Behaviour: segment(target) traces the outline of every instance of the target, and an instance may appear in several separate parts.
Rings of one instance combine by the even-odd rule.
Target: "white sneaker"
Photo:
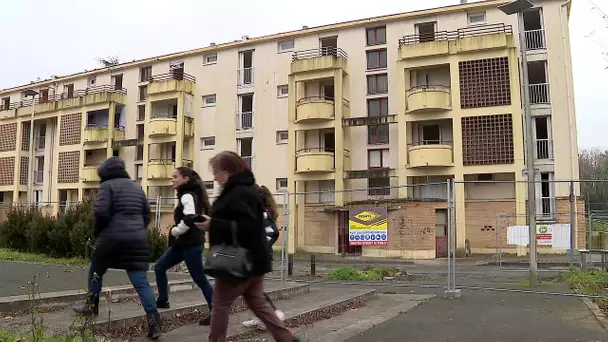
[[[248,321],[243,322],[242,325],[246,327],[252,327],[256,326],[258,329],[262,330],[266,330],[266,327],[264,323],[260,320],[256,318],[253,319]],[[278,319],[283,322],[285,318],[285,315],[283,311],[279,310],[275,310],[275,313]]]

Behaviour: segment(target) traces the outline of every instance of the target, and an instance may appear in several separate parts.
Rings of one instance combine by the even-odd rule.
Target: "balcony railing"
[[[252,162],[253,156],[241,156],[241,158],[243,158],[249,167],[251,170],[252,168]]]
[[[546,49],[545,29],[539,29],[537,30],[533,30],[525,31],[525,35],[526,47],[527,50],[535,50]]]
[[[171,80],[176,80],[180,81],[185,80],[193,83],[197,82],[194,76],[186,73],[177,71],[173,71],[173,72],[161,74],[153,75],[147,80],[151,83],[156,82],[161,82]]]
[[[243,113],[238,113],[236,116],[237,124],[237,128],[236,126],[237,131],[253,129],[253,112],[245,112]]]
[[[553,144],[551,139],[536,139],[536,142],[535,159],[540,160],[554,159],[553,158]]]
[[[550,104],[550,92],[549,83],[539,83],[537,84],[530,84],[529,88],[530,104]]]
[[[161,118],[170,119],[177,119],[177,114],[169,113],[154,113],[151,115],[151,119]]]
[[[249,68],[239,69],[237,72],[237,86],[241,87],[246,86],[252,85],[254,82],[254,68]]]
[[[415,141],[407,145],[411,147],[417,146],[436,145],[447,145],[451,146],[453,145],[453,141],[449,140],[440,139],[436,140],[423,140]]]
[[[502,24],[496,24],[475,26],[459,29],[455,31],[440,31],[432,33],[415,34],[403,36],[399,41],[399,46],[402,46],[427,42],[434,41],[440,41],[453,40],[486,35],[497,34],[513,34],[513,30],[511,25],[507,25],[500,23]]]
[[[537,220],[544,221],[548,221],[555,220],[556,216],[556,202],[555,197],[540,197],[540,208],[537,209]]]
[[[37,136],[36,138],[36,142],[35,147],[36,151],[39,151],[44,150],[45,146],[45,136]]]
[[[39,95],[34,101],[30,98],[8,104],[10,105],[6,109],[4,105],[0,105],[0,111],[32,106],[32,104],[41,104],[49,102],[81,97],[106,92],[127,95],[127,89],[123,88],[118,88],[114,85],[101,85],[99,86],[93,86],[83,89],[60,93],[50,93],[43,96]]]
[[[333,56],[337,58],[348,59],[347,53],[343,50],[339,48],[333,47],[322,47],[320,48],[307,50],[294,52],[292,56],[292,61],[304,59],[310,59],[320,57],[329,56]]]
[[[43,184],[44,178],[44,171],[42,170],[36,170],[34,176],[35,176],[34,180],[35,184]]]

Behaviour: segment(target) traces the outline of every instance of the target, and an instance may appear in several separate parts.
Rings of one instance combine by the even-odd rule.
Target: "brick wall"
[[[4,186],[9,185],[13,185],[14,183],[15,159],[14,155],[10,157],[4,157],[0,158],[0,185]]]
[[[305,238],[303,244],[302,242],[298,243],[305,246],[318,246],[335,247],[335,238],[338,227],[338,214],[334,211],[325,211],[323,206],[306,206],[305,211]]]
[[[28,162],[29,158],[27,157],[21,157],[20,160],[20,173],[19,180],[21,185],[27,185],[29,169],[28,168]]]
[[[585,202],[581,197],[577,198],[576,217],[576,222],[577,238],[575,242],[576,244],[576,248],[586,248],[587,217],[585,209]],[[569,198],[556,198],[556,215],[557,223],[566,224],[570,224],[570,205]]]
[[[58,168],[59,172],[58,175],[58,183],[75,183],[79,182],[79,165],[80,151],[70,151],[68,152],[63,152],[59,153]]]
[[[17,123],[6,124],[0,125],[0,152],[12,151],[16,151],[17,129]]]
[[[63,146],[66,145],[81,144],[81,134],[82,130],[81,126],[82,122],[82,116],[80,112],[75,114],[69,114],[61,116],[60,126],[60,130],[59,145]]]
[[[376,206],[384,206],[388,208],[388,250],[435,250],[436,220],[435,210],[447,208],[446,202],[405,201],[400,203],[350,205],[349,207],[358,208],[368,208]],[[305,241],[303,245],[335,247],[336,232],[339,228],[338,216],[337,212],[326,212],[319,207],[307,206],[305,220]]]
[[[516,223],[516,217],[502,217],[497,227],[497,215],[502,213],[505,214],[514,214],[516,211],[516,203],[513,201],[488,201],[484,202],[466,202],[465,208],[466,239],[469,239],[471,248],[497,248],[497,234],[500,238],[500,243],[502,247],[506,247],[507,235],[507,227]]]

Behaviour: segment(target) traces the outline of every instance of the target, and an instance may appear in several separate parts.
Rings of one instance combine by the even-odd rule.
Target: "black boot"
[[[199,320],[199,325],[204,326],[210,326],[211,322],[211,315],[210,313],[208,314],[204,314]]]
[[[157,340],[161,335],[162,334],[161,329],[161,318],[158,312],[154,313],[148,313],[147,315],[147,319],[148,329],[147,338],[153,340]]]
[[[166,309],[170,308],[170,304],[169,301],[160,301],[158,298],[156,301],[157,308],[162,309]]]
[[[73,308],[74,312],[81,316],[86,317],[97,316],[99,312],[99,296],[91,295],[89,295],[84,305],[82,306]]]

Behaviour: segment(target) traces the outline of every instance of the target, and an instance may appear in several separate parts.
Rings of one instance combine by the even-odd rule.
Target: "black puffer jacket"
[[[272,271],[272,251],[266,237],[263,214],[265,210],[257,193],[254,175],[249,171],[231,176],[225,184],[223,190],[212,206],[210,214],[211,219],[209,233],[210,245],[232,242],[231,229],[232,223],[236,224],[237,230],[236,236],[239,244],[244,248],[250,251],[253,265],[252,276],[259,276]]]
[[[205,240],[204,233],[194,225],[193,219],[197,216],[208,213],[210,209],[203,199],[203,189],[197,184],[189,182],[180,186],[177,190],[178,204],[174,211],[174,226],[169,235],[169,246],[184,246],[200,244],[204,244]]]
[[[130,179],[126,171],[124,162],[116,156],[106,160],[97,170],[101,180],[100,188],[95,203],[93,211],[94,215],[94,235],[96,239],[95,248],[92,259],[104,267],[117,269],[132,270],[147,270],[150,259],[150,250],[148,241],[147,226],[150,220],[150,207],[142,189]]]

